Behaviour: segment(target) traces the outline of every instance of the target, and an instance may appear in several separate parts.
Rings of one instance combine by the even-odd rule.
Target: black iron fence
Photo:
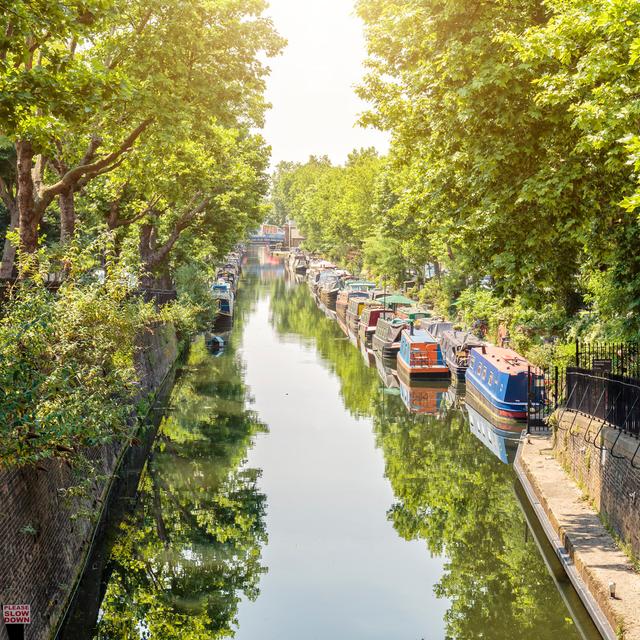
[[[575,341],[575,367],[585,370],[589,370],[595,373],[608,373],[635,378],[640,378],[640,342],[594,342],[584,343]]]
[[[574,367],[569,367],[566,373],[566,387],[568,392],[564,408],[568,410],[601,420],[606,425],[640,438],[640,380],[606,372],[602,372]]]
[[[547,429],[549,417],[558,409],[581,413],[619,430],[640,437],[640,343],[630,342],[609,343],[597,342],[584,343],[575,341],[575,366],[565,367],[529,368],[529,395],[527,421],[528,432]]]
[[[566,381],[565,370],[556,366],[547,368],[529,367],[528,372],[528,396],[527,419],[527,429],[529,433],[548,429],[548,419],[558,407],[562,406],[565,399]]]

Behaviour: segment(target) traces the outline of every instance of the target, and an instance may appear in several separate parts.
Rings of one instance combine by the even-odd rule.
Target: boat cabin
[[[375,333],[379,321],[385,318],[391,319],[393,315],[392,311],[379,305],[375,307],[366,305],[361,312],[358,334],[361,341],[369,347],[371,346],[373,334]]]
[[[411,328],[402,330],[400,348],[397,358],[398,372],[411,377],[423,377],[448,378],[450,373],[442,354],[439,344],[431,334],[424,330]]]
[[[485,345],[470,350],[469,363],[466,373],[467,386],[472,388],[489,407],[499,415],[519,419],[526,419],[528,410],[528,397],[530,388],[533,394],[532,402],[538,404],[544,400],[544,380],[542,372],[514,350],[490,345]]]
[[[467,331],[456,330],[451,322],[430,322],[425,325],[426,330],[430,332],[439,342],[446,362],[450,369],[452,374],[456,376],[460,381],[464,380],[469,361],[469,355],[472,348],[481,347],[486,343],[473,334]]]
[[[431,312],[427,310],[416,307],[398,307],[396,310],[396,316],[409,322],[415,322],[417,327],[423,323],[418,323],[418,321],[431,317]]]

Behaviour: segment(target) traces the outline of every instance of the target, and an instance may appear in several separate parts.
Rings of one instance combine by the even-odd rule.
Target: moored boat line
[[[211,284],[211,293],[217,305],[216,314],[211,331],[207,335],[207,343],[219,350],[225,339],[213,334],[228,332],[232,327],[237,289],[242,270],[242,262],[245,252],[244,245],[238,245],[235,250],[228,254],[217,268],[215,279]]]
[[[494,424],[509,422],[515,431],[521,430],[530,406],[544,401],[544,387],[541,372],[515,351],[492,345],[471,333],[455,327],[453,323],[434,318],[430,310],[422,307],[402,294],[376,288],[376,283],[360,279],[326,260],[306,256],[301,250],[291,252],[286,262],[290,273],[300,273],[296,265],[305,265],[306,279],[317,303],[330,318],[335,318],[342,330],[363,353],[370,363],[377,362],[379,369],[392,371],[407,388],[417,380],[445,380],[450,378],[466,384],[466,394],[474,405],[483,407],[483,415],[492,415]],[[386,372],[382,379],[388,380],[390,374]]]

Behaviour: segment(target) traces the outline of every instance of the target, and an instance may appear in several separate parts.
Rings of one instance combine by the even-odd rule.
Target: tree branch
[[[118,213],[120,207],[119,206],[122,196],[122,194],[113,204],[109,216],[108,224],[110,229],[119,228],[125,226],[129,226],[142,219],[151,213],[157,203],[160,199],[160,196],[154,196],[147,207],[142,211],[130,218],[121,218]]]
[[[163,262],[175,244],[182,232],[191,225],[198,214],[203,212],[210,203],[210,198],[206,198],[196,207],[187,211],[179,218],[165,243],[158,248],[150,252],[147,259],[148,266],[152,268]]]
[[[132,36],[139,36],[146,27],[151,17],[152,13],[152,9],[149,9],[145,15],[142,18],[139,24],[134,28]],[[109,70],[113,70],[124,58],[125,53],[121,50],[120,54],[116,55],[113,60],[109,63],[108,68]]]
[[[43,189],[38,206],[38,211],[41,215],[47,207],[57,195],[71,188],[75,188],[77,182],[84,176],[91,174],[91,178],[113,169],[116,168],[118,159],[131,148],[139,136],[149,127],[152,122],[151,118],[145,120],[132,131],[117,149],[106,156],[89,164],[82,164],[70,170],[56,183]],[[88,151],[91,151],[93,145],[97,144],[94,137]],[[97,147],[95,145],[94,152]]]

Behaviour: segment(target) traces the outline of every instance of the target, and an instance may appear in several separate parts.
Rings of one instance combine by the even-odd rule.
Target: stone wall
[[[94,532],[94,523],[87,518],[72,518],[69,501],[64,498],[61,490],[77,483],[70,468],[59,460],[46,460],[38,468],[28,468],[0,471],[0,603],[13,604],[31,603],[32,624],[27,627],[25,638],[29,640],[48,640],[56,627],[79,575]],[[173,325],[157,325],[142,333],[138,340],[137,368],[141,378],[141,396],[155,391],[171,370],[179,354]],[[96,466],[98,476],[112,477],[118,461],[126,448],[116,443],[89,452]],[[83,508],[98,513],[110,486],[110,481],[99,477],[93,482]],[[5,626],[0,621],[0,640],[8,638]]]
[[[640,470],[633,467],[631,463],[640,441],[616,430],[605,427],[599,432],[601,425],[600,421],[571,412],[564,412],[555,435],[554,451],[557,457],[565,469],[577,482],[606,522],[631,548],[636,557],[640,557]],[[640,451],[633,464],[640,467]]]

